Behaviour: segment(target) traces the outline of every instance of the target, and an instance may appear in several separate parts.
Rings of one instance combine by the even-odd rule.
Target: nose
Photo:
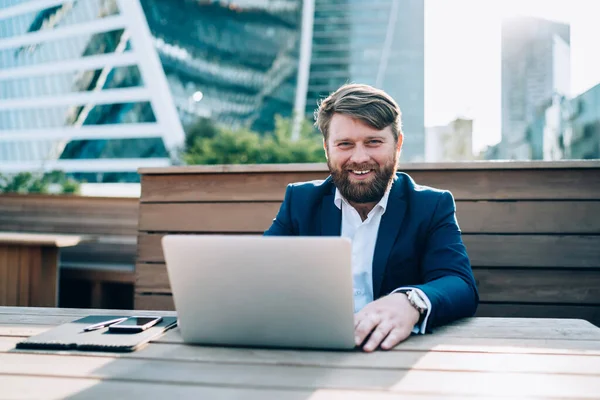
[[[351,156],[351,162],[358,164],[368,163],[369,162],[371,157],[370,156],[367,149],[361,144],[357,144],[354,148],[354,150]]]

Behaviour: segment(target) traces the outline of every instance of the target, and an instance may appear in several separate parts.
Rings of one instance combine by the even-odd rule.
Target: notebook
[[[177,317],[163,317],[162,321],[142,332],[124,334],[109,332],[109,328],[104,328],[93,331],[83,332],[84,328],[90,325],[125,316],[113,315],[95,315],[85,317],[59,326],[52,329],[19,342],[16,346],[17,349],[75,350],[88,351],[131,352],[138,349],[150,341],[156,338],[177,325]]]

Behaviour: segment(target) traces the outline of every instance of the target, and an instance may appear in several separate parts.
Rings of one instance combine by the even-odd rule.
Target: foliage
[[[80,183],[71,178],[68,178],[64,172],[60,171],[52,171],[44,174],[36,174],[29,172],[22,172],[11,176],[0,174],[0,193],[37,193],[76,194],[80,192]]]
[[[325,162],[322,137],[313,127],[309,121],[304,120],[300,130],[300,137],[297,141],[292,140],[292,120],[276,116],[274,132],[261,134],[245,128],[233,129],[217,127],[208,119],[201,119],[187,130],[185,146],[182,157],[185,163],[190,164],[252,164],[275,163],[300,163]]]

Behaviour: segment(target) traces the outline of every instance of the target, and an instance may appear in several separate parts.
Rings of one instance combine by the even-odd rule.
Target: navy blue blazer
[[[433,307],[427,325],[427,330],[461,318],[473,316],[478,305],[479,297],[471,266],[456,218],[454,198],[450,192],[416,184],[408,174],[398,172],[392,185],[386,210],[381,219],[374,255],[372,275],[374,299],[378,299],[403,286],[419,287],[429,298]],[[264,235],[341,236],[341,210],[334,205],[335,186],[330,177],[325,180],[288,184],[282,205],[270,228],[266,231]]]

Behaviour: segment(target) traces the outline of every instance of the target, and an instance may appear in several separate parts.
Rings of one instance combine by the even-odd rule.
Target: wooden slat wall
[[[596,161],[582,162],[435,164],[408,165],[400,167],[418,183],[452,191],[457,204],[457,215],[481,294],[480,316],[568,317],[584,318],[600,326],[600,179],[600,163]],[[191,167],[155,169],[142,169],[142,195],[140,199],[135,308],[144,309],[174,309],[160,242],[161,237],[166,233],[232,234],[260,234],[268,228],[279,207],[288,183],[325,178],[328,173],[325,165],[271,165],[267,166]]]
[[[59,233],[82,234],[97,236],[99,241],[66,248],[61,251],[61,262],[80,263],[96,263],[135,264],[139,198],[111,198],[55,195],[36,195],[0,194],[0,231]]]
[[[131,308],[133,303],[133,285],[137,243],[139,198],[94,197],[61,195],[9,194],[0,194],[0,231],[82,234],[93,236],[98,240],[60,249],[60,285],[59,289],[62,306],[75,307],[88,307]],[[89,293],[100,293],[94,298]],[[113,283],[120,283],[116,287]]]

